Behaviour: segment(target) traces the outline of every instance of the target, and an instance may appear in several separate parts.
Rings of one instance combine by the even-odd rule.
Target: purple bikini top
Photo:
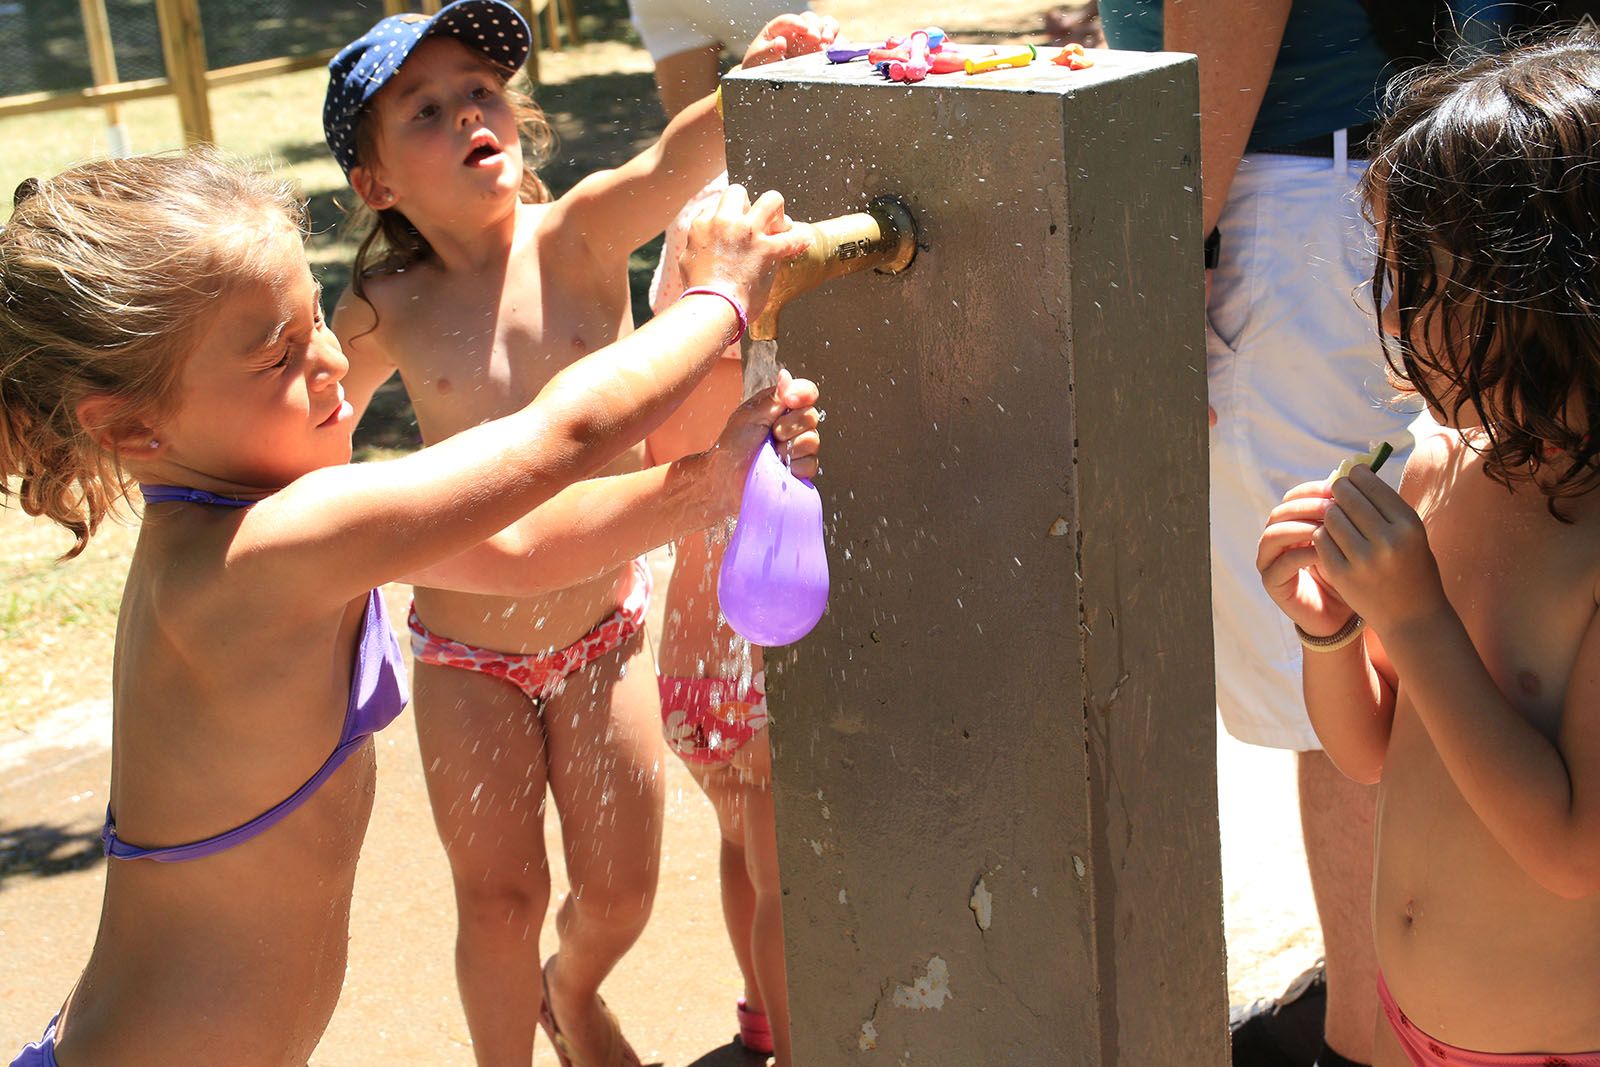
[[[203,858],[239,844],[269,829],[303,804],[369,736],[383,729],[398,716],[410,699],[402,655],[378,589],[369,593],[345,717],[337,745],[322,766],[290,796],[262,814],[233,829],[199,841],[176,846],[144,848],[120,840],[109,805],[102,837],[106,856],[117,859],[151,859],[167,863]],[[180,487],[151,485],[141,487],[146,503],[185,502],[228,507],[247,507],[257,502]]]

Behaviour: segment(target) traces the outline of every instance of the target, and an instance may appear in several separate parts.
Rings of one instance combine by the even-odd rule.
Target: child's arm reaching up
[[[1370,472],[1357,471],[1335,490],[1336,506],[1328,509],[1326,542],[1319,547],[1319,566],[1348,602],[1384,634],[1387,650],[1433,743],[1458,790],[1500,844],[1533,879],[1560,897],[1577,898],[1600,892],[1600,611],[1592,617],[1575,659],[1556,738],[1548,738],[1505,698],[1479,655],[1463,623],[1446,596],[1424,527],[1411,505]]]
[[[742,302],[753,315],[764,301],[777,265],[803,248],[804,239],[785,232],[781,195],[769,193],[750,206],[743,189],[732,185],[716,207],[693,224],[684,268],[697,282],[729,294],[686,296],[632,335],[565,368],[522,411],[466,430],[404,458],[386,462],[322,468],[302,477],[249,511],[229,552],[230,571],[265,588],[298,592],[309,604],[336,603],[398,576],[412,574],[463,552],[507,526],[637,442],[681,403],[737,332],[733,305]]]
[[[1370,785],[1381,778],[1394,710],[1395,678],[1373,633],[1369,629],[1341,647],[1317,651],[1308,646],[1303,655],[1303,689],[1309,718],[1330,759],[1349,778]],[[1322,539],[1324,516],[1331,504],[1328,483],[1322,480],[1293,487],[1271,514],[1258,546],[1257,566],[1267,592],[1295,625],[1314,638],[1332,638],[1354,621],[1354,613],[1319,571],[1317,542]]]
[[[736,409],[711,449],[639,472],[583,481],[573,485],[508,528],[455,557],[398,580],[418,585],[508,596],[533,596],[565,588],[611,569],[654,548],[736,515],[749,462],[770,431],[790,460],[798,477],[813,478],[817,470],[817,390],[812,382],[792,379],[784,370],[776,387],[756,395]]]
[[[587,176],[562,197],[558,207],[587,235],[602,264],[625,264],[629,254],[664,230],[685,203],[726,167],[723,144],[723,125],[718,100],[713,94],[688,106],[673,119],[656,143],[620,167]],[[839,28],[834,19],[807,12],[780,16],[770,21],[749,47],[742,66],[751,67],[820,50],[832,42]]]

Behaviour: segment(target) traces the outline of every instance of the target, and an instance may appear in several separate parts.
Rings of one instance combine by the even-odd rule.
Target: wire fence
[[[383,0],[198,0],[204,32],[207,68],[217,69],[279,56],[316,53],[351,40],[384,14]],[[85,88],[95,84],[82,5],[74,0],[0,0],[0,96]],[[161,77],[165,71],[155,0],[104,0],[119,79],[130,81]]]
[[[168,94],[176,97],[187,143],[212,140],[208,95],[211,88],[304,70],[325,63],[342,43],[352,39],[383,15],[408,10],[437,11],[439,0],[0,0],[0,118],[77,107],[103,106],[110,124],[113,155],[127,152],[118,110],[123,102]],[[527,74],[537,83],[541,13],[550,47],[560,48],[559,7],[570,43],[581,43],[575,0],[514,0],[534,29],[534,46],[527,63]]]

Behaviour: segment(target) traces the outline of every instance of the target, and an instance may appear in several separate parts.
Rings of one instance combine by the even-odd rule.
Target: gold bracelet
[[[1365,620],[1357,614],[1352,614],[1349,620],[1335,633],[1324,637],[1309,634],[1295,623],[1294,628],[1301,643],[1307,650],[1324,653],[1336,651],[1349,645],[1358,639],[1365,627]]]

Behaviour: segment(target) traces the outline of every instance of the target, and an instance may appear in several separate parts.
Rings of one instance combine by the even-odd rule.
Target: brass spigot
[[[778,315],[789,300],[827,281],[870,268],[890,275],[907,269],[916,252],[916,231],[913,217],[899,198],[881,197],[872,201],[864,211],[814,223],[792,223],[796,229],[811,231],[812,241],[809,250],[780,268],[762,313],[749,325],[749,338],[760,341],[777,340]]]

